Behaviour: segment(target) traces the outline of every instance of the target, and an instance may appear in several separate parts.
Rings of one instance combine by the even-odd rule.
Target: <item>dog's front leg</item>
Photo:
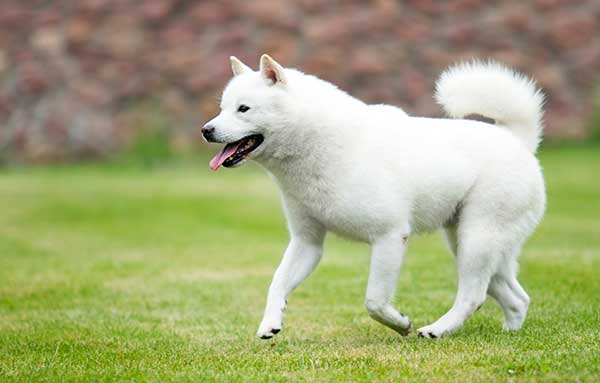
[[[408,233],[403,230],[397,230],[374,240],[372,244],[372,251],[370,271],[366,296],[366,308],[372,318],[396,331],[402,335],[407,335],[411,328],[411,323],[408,317],[396,310],[392,305],[398,277],[400,271],[407,245]]]
[[[315,230],[311,233],[296,234],[292,233],[292,237],[287,249],[270,285],[267,302],[263,318],[256,335],[262,339],[267,339],[271,338],[281,330],[284,312],[287,302],[288,295],[304,280],[308,277],[318,264],[321,257],[324,237],[324,231]]]

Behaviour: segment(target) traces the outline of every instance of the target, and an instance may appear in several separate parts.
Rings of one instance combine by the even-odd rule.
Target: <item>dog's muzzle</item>
[[[211,125],[206,125],[200,129],[203,136],[207,142],[215,142],[214,135],[215,127]]]

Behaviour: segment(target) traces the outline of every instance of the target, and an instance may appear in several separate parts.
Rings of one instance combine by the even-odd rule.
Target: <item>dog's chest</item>
[[[362,195],[361,191],[350,187],[341,179],[331,179],[315,176],[296,180],[292,182],[284,182],[279,185],[283,190],[284,194],[293,199],[296,206],[304,210],[305,214],[316,220],[329,230],[339,235],[359,240],[368,241],[381,225],[380,219],[382,216],[368,204],[373,200]]]

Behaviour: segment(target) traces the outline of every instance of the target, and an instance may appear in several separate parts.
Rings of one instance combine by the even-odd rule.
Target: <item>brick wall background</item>
[[[321,76],[368,102],[398,104],[412,114],[437,116],[441,114],[432,97],[434,79],[448,64],[461,59],[494,57],[534,76],[548,94],[546,122],[548,136],[585,137],[585,122],[592,112],[600,65],[600,0],[577,0],[487,1],[479,0],[336,1],[314,0],[284,1],[83,0],[62,1],[4,0],[0,6],[0,157],[23,161],[56,161],[102,156],[115,151],[146,125],[147,115],[161,117],[169,128],[171,144],[180,148],[199,143],[198,130],[202,123],[218,112],[217,97],[230,75],[228,56],[235,55],[255,68],[261,53],[267,52],[283,64]]]

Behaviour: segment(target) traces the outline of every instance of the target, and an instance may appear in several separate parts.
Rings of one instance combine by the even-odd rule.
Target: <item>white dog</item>
[[[453,333],[483,304],[487,293],[499,303],[505,315],[504,330],[518,330],[524,322],[530,299],[516,278],[518,256],[525,241],[542,218],[545,208],[545,188],[540,166],[534,154],[541,138],[543,97],[531,80],[496,63],[472,62],[449,68],[436,84],[436,98],[452,119],[435,119],[409,116],[398,108],[386,105],[368,105],[324,81],[296,70],[284,68],[270,57],[263,54],[258,73],[232,56],[231,63],[234,76],[223,92],[220,114],[201,128],[206,141],[227,144],[210,162],[211,169],[237,166],[250,157],[268,170],[280,188],[291,239],[271,284],[263,320],[257,334],[261,339],[271,338],[281,330],[288,295],[315,269],[321,257],[324,238],[328,231],[372,244],[372,252],[365,306],[371,317],[403,335],[409,334],[411,321],[392,305],[397,281],[410,235],[443,228],[450,249],[456,258],[459,279],[457,295],[452,308],[437,321],[418,330],[419,337],[436,338]],[[489,123],[464,119],[470,115],[478,115]]]

